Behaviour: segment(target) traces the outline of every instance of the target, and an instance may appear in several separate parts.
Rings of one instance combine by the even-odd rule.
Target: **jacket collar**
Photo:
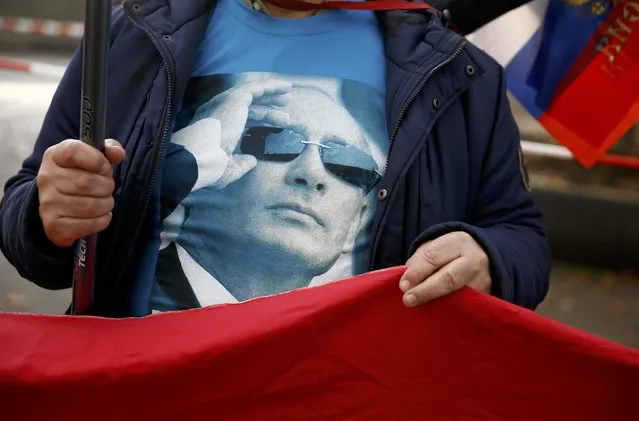
[[[173,34],[189,22],[202,16],[210,13],[213,9],[215,4],[215,0],[148,0],[144,1],[134,0],[126,0],[122,3],[126,3],[130,6],[136,6],[136,13],[145,20],[148,27],[164,35]]]
[[[462,38],[444,27],[441,19],[433,11],[412,11],[396,10],[398,11],[381,12],[377,14],[385,39],[385,50],[387,58],[387,79],[386,92],[389,129],[396,120],[403,106],[429,72],[453,54],[459,45]]]

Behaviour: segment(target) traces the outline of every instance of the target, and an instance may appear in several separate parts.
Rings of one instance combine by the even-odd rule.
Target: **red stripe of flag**
[[[616,6],[598,32],[591,40],[565,78],[556,98],[539,120],[549,133],[570,149],[578,160],[587,167],[591,166],[605,154],[639,119],[639,2],[626,0]],[[604,36],[608,37],[608,47],[603,51],[597,51],[598,46],[602,46]]]

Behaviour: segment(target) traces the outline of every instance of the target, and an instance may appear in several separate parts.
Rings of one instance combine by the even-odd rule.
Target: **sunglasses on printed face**
[[[246,130],[241,141],[240,149],[243,154],[253,155],[259,160],[277,162],[289,162],[298,157],[305,149],[308,144],[318,145],[322,163],[328,172],[350,184],[363,189],[367,195],[381,179],[376,161],[368,154],[352,145],[340,140],[330,140],[322,143],[308,142],[304,136],[291,130],[269,127],[253,127]]]

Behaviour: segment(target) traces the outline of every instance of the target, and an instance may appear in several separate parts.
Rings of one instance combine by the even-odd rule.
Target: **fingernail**
[[[410,282],[406,280],[402,280],[399,286],[401,291],[403,292],[407,292],[410,288]]]
[[[404,296],[404,304],[409,307],[412,307],[416,305],[417,304],[417,300],[415,296],[411,294]]]

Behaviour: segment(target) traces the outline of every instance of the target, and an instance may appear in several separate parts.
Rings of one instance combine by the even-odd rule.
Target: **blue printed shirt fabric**
[[[238,302],[328,282],[368,271],[371,227],[379,182],[384,173],[389,146],[384,107],[385,58],[382,38],[373,12],[332,10],[304,19],[273,18],[252,10],[240,0],[220,0],[214,12],[180,110],[176,117],[174,131],[163,165],[158,256],[149,296],[141,305],[150,313]]]

